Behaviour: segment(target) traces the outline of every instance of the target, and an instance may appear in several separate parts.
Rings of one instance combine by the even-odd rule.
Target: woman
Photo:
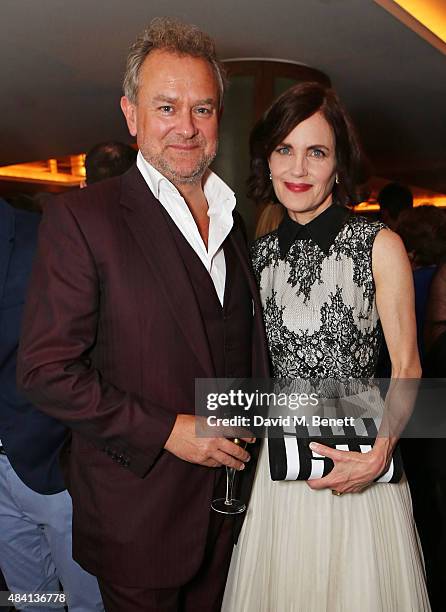
[[[359,182],[363,179],[361,153],[352,127],[334,92],[314,83],[302,83],[288,90],[272,106],[251,135],[250,197],[258,201],[279,201],[288,211],[278,229],[258,240],[252,249],[253,265],[259,282],[274,377],[288,378],[365,378],[373,376],[383,327],[392,362],[392,376],[402,378],[419,378],[411,268],[401,240],[381,223],[354,216],[345,206],[356,201]],[[270,481],[267,444],[263,445],[246,519],[232,560],[223,607],[224,612],[341,612],[390,612],[430,610],[418,541],[413,522],[410,495],[405,479],[397,484],[372,484],[388,465],[396,440],[379,437],[370,453],[346,452],[315,444],[313,450],[334,460],[334,469],[325,477],[309,481]]]

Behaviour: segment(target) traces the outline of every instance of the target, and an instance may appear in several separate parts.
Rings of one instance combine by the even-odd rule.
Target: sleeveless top
[[[278,229],[256,241],[252,248],[252,261],[260,291],[273,374],[276,378],[368,378],[374,376],[382,335],[375,299],[375,287],[372,272],[372,246],[377,233],[386,226],[379,222],[371,222],[363,217],[351,214],[345,209],[332,205],[308,225],[302,226],[286,217]],[[292,241],[285,254],[280,239],[284,224],[293,224],[304,231]],[[312,227],[317,219],[318,231],[312,232]]]

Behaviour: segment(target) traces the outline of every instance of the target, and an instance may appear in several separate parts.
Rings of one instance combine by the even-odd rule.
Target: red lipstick
[[[295,193],[300,193],[308,191],[312,186],[311,184],[303,183],[298,183],[284,182],[285,185],[287,189]]]

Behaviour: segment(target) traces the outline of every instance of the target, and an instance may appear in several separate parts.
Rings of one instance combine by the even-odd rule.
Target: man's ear
[[[128,129],[131,135],[135,137],[137,134],[137,114],[136,107],[126,96],[122,96],[120,103],[121,109],[126,119]]]

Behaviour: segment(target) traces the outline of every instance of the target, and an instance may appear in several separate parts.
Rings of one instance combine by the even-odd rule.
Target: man
[[[247,500],[254,471],[247,452],[225,438],[200,438],[195,435],[194,378],[266,376],[268,372],[260,305],[241,232],[232,214],[236,202],[232,191],[207,168],[216,154],[219,116],[223,97],[223,80],[212,40],[196,28],[167,19],[156,20],[130,50],[121,104],[131,134],[137,137],[139,149],[137,164],[124,175],[61,198],[43,219],[38,260],[29,298],[21,352],[20,378],[27,393],[44,411],[72,426],[73,434],[69,473],[74,509],[74,557],[98,578],[107,611],[123,612],[181,610],[211,612],[220,608],[234,537],[233,520],[210,510],[212,498],[220,497],[226,470],[214,469],[224,465],[243,470],[240,497]]]
[[[71,532],[72,504],[64,484],[58,461],[59,452],[68,435],[67,429],[60,423],[39,411],[16,391],[16,358],[24,299],[36,246],[40,215],[35,212],[13,208],[5,201],[0,199],[0,565],[4,573],[9,589],[15,593],[39,593],[58,592],[60,581],[69,600],[69,610],[78,612],[101,611],[103,607],[96,579],[83,570],[72,558]],[[55,608],[40,605],[41,612]]]
[[[383,222],[387,224],[393,231],[396,228],[399,216],[404,210],[411,209],[413,206],[413,195],[410,189],[406,186],[395,182],[392,182],[385,185],[378,194],[377,198],[380,208],[380,216]]]
[[[127,171],[136,161],[137,152],[134,148],[126,144],[116,141],[108,141],[96,145],[89,150],[85,157],[86,182],[81,185],[81,188],[111,177],[120,175]]]

